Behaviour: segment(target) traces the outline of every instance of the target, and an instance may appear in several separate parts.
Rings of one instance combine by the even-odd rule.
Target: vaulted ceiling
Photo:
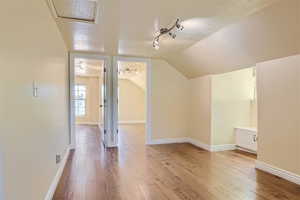
[[[299,0],[190,0],[186,1],[178,0],[98,0],[98,12],[96,16],[96,23],[85,23],[56,18],[59,28],[66,42],[71,50],[76,51],[98,52],[113,55],[122,55],[158,58],[163,58],[188,77],[194,77],[207,74],[224,72],[249,66],[266,59],[284,54],[293,54],[298,43],[291,41],[299,38],[298,34],[300,29],[295,27],[298,23],[300,8]],[[153,37],[159,28],[167,26],[177,18],[180,18],[185,28],[175,40],[167,38],[161,39],[161,48],[157,50],[153,49],[152,44]],[[74,1],[78,4],[84,2],[92,3],[88,0],[60,0],[64,2],[56,5],[56,9],[62,12],[91,18],[91,9],[86,9],[81,5],[74,6]],[[289,32],[292,38],[286,39]],[[283,36],[283,41],[277,41]],[[275,41],[279,44],[271,44]],[[54,4],[58,0],[53,0]]]

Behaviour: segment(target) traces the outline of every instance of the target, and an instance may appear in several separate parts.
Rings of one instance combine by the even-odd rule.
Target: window
[[[81,116],[85,116],[86,114],[86,86],[84,85],[75,85],[75,116],[79,117]]]

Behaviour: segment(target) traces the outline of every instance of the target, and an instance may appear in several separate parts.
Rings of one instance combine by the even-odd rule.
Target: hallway
[[[95,126],[77,126],[77,144],[76,151],[71,153],[62,178],[54,197],[54,200],[137,200],[145,199],[158,200],[186,200],[190,199],[205,200],[244,200],[248,199],[265,200],[277,200],[284,199],[295,200],[299,199],[300,191],[300,187],[287,181],[274,176],[254,169],[255,160],[254,156],[236,151],[231,151],[215,153],[211,153],[192,146],[188,144],[179,144],[148,146],[144,145],[145,138],[143,125],[126,125],[120,127],[120,148],[104,150],[100,142],[99,129]]]

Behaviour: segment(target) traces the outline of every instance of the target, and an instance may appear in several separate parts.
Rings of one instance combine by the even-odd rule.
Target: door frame
[[[115,136],[116,142],[116,146],[118,146],[118,102],[118,98],[117,100],[118,94],[118,82],[118,67],[117,63],[118,61],[131,62],[141,62],[146,63],[146,93],[145,97],[146,105],[146,145],[151,144],[152,140],[152,102],[151,98],[152,94],[152,90],[151,86],[152,80],[152,66],[151,59],[145,58],[130,57],[120,56],[114,56],[113,59],[112,71],[113,73],[113,133]]]
[[[71,149],[75,149],[76,145],[75,124],[76,117],[75,116],[75,105],[73,100],[74,98],[74,90],[71,88],[74,88],[75,84],[75,61],[74,63],[75,58],[96,59],[100,60],[104,60],[105,64],[107,67],[107,71],[108,75],[107,76],[108,82],[107,86],[108,94],[107,107],[108,105],[108,114],[107,121],[108,125],[108,129],[107,131],[109,135],[112,131],[111,132],[112,125],[111,127],[112,121],[112,115],[110,115],[112,112],[112,105],[110,100],[108,99],[111,97],[112,87],[111,68],[112,64],[110,56],[106,56],[99,54],[86,53],[70,52],[69,55],[69,99],[68,97],[69,105],[69,130],[70,128],[69,137],[69,144]],[[106,140],[108,148],[110,146],[109,141],[107,141]]]

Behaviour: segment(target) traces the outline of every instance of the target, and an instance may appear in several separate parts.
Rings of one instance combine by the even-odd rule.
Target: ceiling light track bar
[[[159,40],[162,35],[166,35],[167,34],[174,39],[175,39],[177,35],[172,31],[175,29],[182,31],[185,28],[181,25],[179,17],[177,18],[174,24],[169,28],[160,28],[158,35],[154,38],[153,43],[153,47],[158,50],[159,48]]]

